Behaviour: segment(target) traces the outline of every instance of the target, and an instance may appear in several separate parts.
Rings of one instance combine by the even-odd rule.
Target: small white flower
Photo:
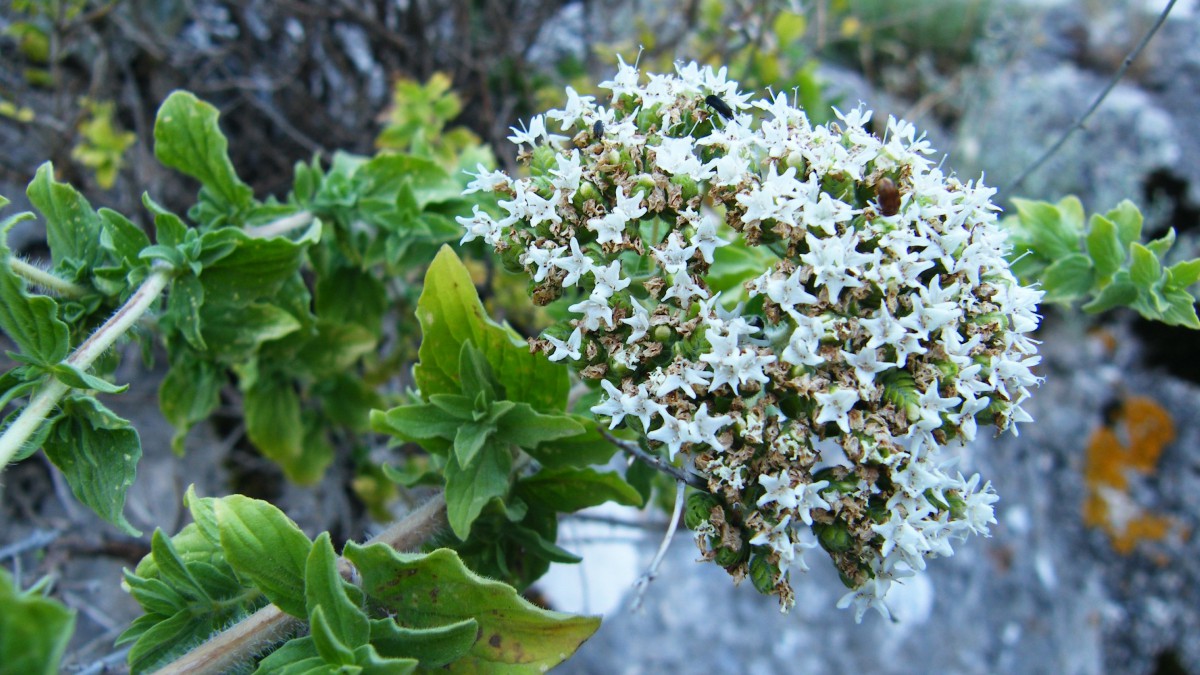
[[[555,348],[553,353],[549,357],[549,361],[559,361],[568,357],[575,361],[582,357],[580,351],[582,336],[581,329],[577,326],[565,342],[552,336],[546,336],[546,340]]]
[[[820,407],[819,413],[815,423],[820,424],[834,421],[844,433],[850,433],[848,413],[859,400],[859,395],[857,389],[837,389],[829,393],[816,393],[815,397]]]
[[[472,173],[468,171],[463,171],[468,175],[475,177],[475,179],[467,184],[463,194],[470,194],[481,191],[494,192],[498,187],[509,184],[510,180],[508,176],[503,172],[498,170],[494,171],[490,171],[481,163],[477,163],[476,173]]]
[[[757,499],[756,506],[761,507],[773,503],[777,505],[777,510],[781,511],[795,508],[798,503],[796,494],[792,486],[792,476],[785,469],[777,475],[761,474],[758,482],[767,492]]]

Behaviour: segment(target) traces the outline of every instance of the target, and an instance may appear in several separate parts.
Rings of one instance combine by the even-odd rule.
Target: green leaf
[[[220,545],[220,534],[215,509],[216,498],[201,498],[196,494],[194,485],[189,485],[185,493],[184,504],[188,509],[199,532],[213,545]]]
[[[103,228],[100,238],[100,245],[114,254],[119,259],[131,266],[137,266],[139,262],[139,255],[142,250],[149,246],[151,242],[144,231],[121,214],[108,208],[102,208],[97,212],[102,221]]]
[[[642,495],[618,474],[611,472],[600,473],[590,468],[581,469],[569,468],[551,469],[545,468],[535,474],[521,479],[514,488],[514,494],[531,505],[557,512],[574,512],[611,501],[622,505],[639,507],[643,505]]]
[[[168,295],[166,313],[163,318],[164,327],[175,327],[190,346],[197,351],[206,351],[208,346],[200,330],[206,325],[201,318],[201,311],[205,301],[205,291],[199,279],[192,275],[186,274],[173,278]]]
[[[137,674],[153,671],[185,653],[195,645],[200,643],[210,635],[214,628],[209,621],[197,620],[190,609],[181,609],[173,615],[159,621],[140,635],[128,655],[132,673]]]
[[[462,347],[459,358],[459,378],[462,392],[465,397],[473,401],[482,394],[484,404],[489,405],[497,399],[496,382],[492,370],[483,353],[479,350],[469,341],[464,341]]]
[[[1117,227],[1118,236],[1123,248],[1128,248],[1131,244],[1140,240],[1143,223],[1143,216],[1135,204],[1128,200],[1124,200],[1106,214],[1105,218],[1113,222]]]
[[[509,490],[509,475],[512,465],[512,455],[504,444],[488,444],[477,454],[475,462],[465,468],[460,464],[455,455],[451,455],[445,469],[447,513],[449,523],[456,536],[464,541],[469,535],[471,526],[488,502],[495,497],[503,498]]]
[[[187,607],[188,602],[186,598],[168,584],[160,579],[148,577],[124,570],[125,583],[130,588],[130,593],[139,604],[146,612],[159,614],[163,616],[170,616]],[[159,571],[156,562],[153,570],[156,575]],[[153,556],[147,556],[147,560],[151,560]]]
[[[1169,228],[1167,234],[1146,244],[1147,248],[1154,253],[1157,258],[1162,259],[1174,244],[1176,239],[1176,234],[1174,228]]]
[[[128,389],[128,385],[116,385],[100,378],[89,374],[72,365],[66,361],[50,366],[49,370],[57,379],[71,387],[84,390],[93,390],[108,394],[122,393]]]
[[[1167,303],[1167,309],[1163,312],[1162,320],[1169,325],[1178,325],[1193,329],[1200,329],[1200,320],[1197,316],[1194,297],[1185,291],[1171,289],[1164,292]]]
[[[32,592],[22,592],[15,586],[11,574],[0,566],[0,630],[0,670],[6,673],[26,675],[53,675],[59,672],[59,664],[75,628],[75,612],[55,601]]]
[[[260,377],[245,391],[244,404],[244,415],[247,434],[256,447],[267,457],[282,465],[286,465],[299,459],[303,452],[303,426],[299,397],[292,382],[284,377]]]
[[[1079,251],[1079,239],[1082,233],[1083,217],[1082,206],[1076,197],[1068,196],[1056,205],[1045,202],[1039,202],[1020,199],[1012,199],[1021,223],[1024,242],[1039,255],[1050,260],[1056,260]]]
[[[24,280],[11,270],[10,263],[11,255],[7,247],[0,246],[0,328],[17,346],[21,353],[44,365],[60,362],[66,357],[69,350],[69,330],[67,324],[58,318],[58,304],[52,299],[45,296],[28,294]]]
[[[419,442],[435,438],[453,440],[462,421],[449,416],[438,406],[431,404],[414,404],[395,407],[385,412],[376,410],[371,412],[371,428],[377,432],[395,435],[404,440]]]
[[[264,302],[242,303],[224,301],[206,302],[201,315],[202,337],[212,357],[231,363],[237,363],[253,357],[263,344],[286,337],[302,329],[302,324],[296,317],[284,308]]]
[[[195,424],[207,418],[219,404],[220,390],[226,380],[223,371],[214,364],[201,358],[198,354],[181,351],[177,356],[173,353],[172,364],[160,386],[158,395],[160,408],[164,416],[177,431],[172,438],[172,450],[181,455],[186,434]]]
[[[327,663],[337,665],[354,665],[355,659],[352,649],[342,642],[326,617],[323,607],[317,606],[312,609],[309,619],[312,639],[318,653]]]
[[[443,548],[426,555],[399,553],[382,544],[362,546],[350,542],[343,553],[363,574],[363,589],[371,603],[393,614],[398,623],[415,628],[429,628],[447,626],[472,618],[478,622],[478,636],[469,652],[451,665],[456,672],[544,672],[564,661],[599,627],[600,618],[573,616],[540,609],[520,597],[512,587],[480,577],[468,570],[453,551]]]
[[[159,161],[200,181],[211,195],[238,211],[249,207],[253,198],[253,191],[237,177],[227,152],[227,142],[218,125],[219,114],[216,108],[185,91],[174,91],[164,102],[158,112],[154,128],[155,154]]]
[[[368,271],[352,267],[340,267],[319,277],[315,289],[315,299],[316,315],[333,323],[354,323],[365,327],[373,334],[379,334],[388,303],[387,291],[383,283]]]
[[[1101,279],[1106,279],[1120,269],[1126,258],[1125,248],[1119,238],[1116,224],[1100,215],[1092,215],[1086,241],[1088,252],[1094,264],[1096,276]]]
[[[1169,279],[1169,285],[1175,288],[1181,289],[1185,289],[1200,280],[1200,258],[1187,261],[1182,261],[1167,268]]]
[[[293,522],[271,504],[239,495],[233,495],[213,502],[219,528],[221,544],[230,565],[241,578],[247,580],[264,593],[271,602],[290,615],[303,619],[307,619],[304,577],[306,563],[312,544]]]
[[[1130,279],[1138,287],[1147,290],[1154,287],[1159,281],[1162,275],[1162,268],[1160,262],[1152,251],[1139,243],[1135,242],[1130,247],[1132,258],[1130,269]]]
[[[324,665],[325,661],[319,655],[311,637],[306,636],[290,640],[260,661],[253,675],[281,675],[285,673],[302,673],[311,668]]]
[[[100,236],[102,229],[101,219],[84,197],[71,186],[54,180],[52,163],[46,162],[39,167],[32,182],[28,185],[27,194],[30,201],[46,220],[47,241],[56,267],[67,263],[81,269],[93,266],[101,259]]]
[[[367,643],[370,633],[369,619],[358,604],[352,601],[345,588],[346,583],[338,573],[337,564],[338,558],[330,542],[329,533],[323,532],[315,540],[306,562],[305,577],[306,606],[311,619],[319,608],[323,613],[330,631],[337,641],[352,650]]]
[[[524,554],[532,558],[539,558],[552,562],[566,564],[577,564],[582,561],[582,558],[559,546],[533,529],[514,524],[508,533],[510,538],[520,543],[524,550]]]
[[[425,628],[410,628],[399,626],[391,619],[377,619],[370,622],[370,642],[380,654],[390,657],[410,657],[418,660],[421,668],[431,670],[450,664],[468,652],[478,636],[478,622],[473,618],[466,618],[448,625]]]
[[[1045,269],[1042,275],[1042,282],[1046,293],[1044,302],[1071,302],[1087,294],[1093,286],[1094,278],[1091,260],[1084,254],[1071,254],[1060,259]]]
[[[154,215],[155,233],[155,242],[160,246],[172,249],[186,242],[189,229],[179,216],[166,209],[153,200],[148,193],[143,193],[142,198],[143,206]],[[142,252],[141,257],[145,257],[145,251]]]
[[[451,248],[444,246],[435,257],[426,274],[424,288],[418,302],[417,314],[423,335],[419,353],[420,362],[414,369],[414,377],[423,396],[442,393],[457,394],[461,392],[459,365],[462,344],[469,340],[485,355],[499,384],[504,388],[508,400],[528,403],[538,411],[549,412],[563,410],[569,383],[566,368],[550,362],[542,355],[531,354],[526,344],[507,330],[487,318],[466,268]]]
[[[90,396],[69,396],[60,403],[62,412],[46,440],[44,448],[47,456],[63,474],[77,499],[102,518],[129,534],[137,536],[141,533],[127,521],[122,513],[127,491],[134,481],[137,464],[142,452],[138,433],[131,425]]]
[[[151,552],[162,580],[173,588],[185,592],[190,598],[212,602],[211,598],[205,589],[191,574],[170,541],[163,533],[161,528],[156,528],[152,536],[151,545]]]
[[[438,409],[446,416],[465,421],[474,420],[477,414],[486,415],[486,411],[482,412],[476,409],[474,401],[465,395],[443,394],[434,394],[428,397],[430,404]]]
[[[485,444],[496,431],[495,424],[487,420],[480,422],[468,422],[460,426],[454,439],[453,447],[455,457],[460,466],[469,467],[474,461]]]
[[[1095,298],[1082,306],[1083,310],[1090,313],[1099,313],[1117,307],[1131,306],[1138,296],[1138,288],[1128,278],[1127,273],[1121,272],[1113,282],[1103,288]]]
[[[419,665],[419,661],[411,658],[398,658],[381,656],[372,644],[365,644],[354,651],[355,665],[360,666],[362,675],[406,675],[415,671]]]
[[[497,419],[497,435],[506,442],[523,448],[533,448],[544,442],[575,436],[584,432],[586,428],[569,415],[565,414],[545,415],[537,412],[527,404],[517,404]]]
[[[225,247],[232,244],[230,251],[218,260],[207,264],[200,276],[205,289],[212,297],[253,299],[258,298],[274,298],[286,282],[297,274],[307,247],[320,241],[321,223],[315,220],[307,230],[295,240],[282,237],[254,238],[239,230],[228,228],[206,233],[201,239],[205,247]]]
[[[569,467],[583,467],[607,463],[616,451],[618,447],[601,435],[597,424],[593,418],[572,414],[570,418],[580,425],[585,431],[575,435],[541,443],[535,447],[524,449],[546,468]]]

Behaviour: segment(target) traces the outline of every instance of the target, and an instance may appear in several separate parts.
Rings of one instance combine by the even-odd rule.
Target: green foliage
[[[75,613],[59,603],[41,594],[42,583],[23,592],[17,588],[11,575],[7,570],[0,568],[0,629],[0,670],[6,673],[17,673],[33,675],[52,675],[59,672],[59,663],[74,630]]]
[[[449,668],[454,672],[543,672],[561,662],[565,655],[573,653],[599,626],[599,618],[573,616],[538,608],[522,598],[511,588],[501,583],[484,579],[467,569],[453,552],[445,549],[422,555],[402,554],[382,545],[361,546],[349,543],[344,554],[363,574],[363,589],[370,605],[393,616],[397,624],[412,629],[431,629],[462,624],[468,620],[477,623],[476,638],[466,653]],[[405,579],[401,585],[394,582],[399,578]]]
[[[1176,239],[1173,229],[1161,238],[1148,242],[1141,241],[1143,216],[1134,204],[1125,200],[1106,214],[1093,214],[1086,224],[1083,207],[1076,197],[1066,197],[1057,204],[1015,199],[1017,214],[1003,220],[1013,245],[1012,270],[1025,282],[1040,280],[1046,302],[1065,304],[1083,301],[1083,309],[1092,314],[1123,306],[1132,308],[1148,319],[1191,328],[1200,328],[1194,304],[1196,300],[1187,289],[1200,279],[1200,259],[1183,261],[1167,266],[1163,261]]]
[[[453,672],[542,672],[564,660],[598,627],[598,619],[566,615],[537,609],[503,583],[486,580],[467,570],[454,552],[444,549],[428,554],[400,554],[384,545],[347,545],[345,556],[363,578],[360,586],[350,582],[326,532],[311,543],[282,513],[269,504],[239,496],[200,499],[189,489],[186,502],[195,521],[171,538],[156,530],[150,555],[132,572],[126,572],[126,584],[146,612],[117,642],[132,642],[131,663],[133,673],[147,672],[174,659],[232,621],[261,607],[268,600],[309,625],[308,635],[289,640],[260,661],[256,673],[328,671],[341,667],[360,668],[365,672],[398,673],[445,668]]]
[[[136,137],[133,133],[121,130],[114,120],[114,104],[110,101],[95,101],[86,98],[82,103],[87,118],[80,124],[79,130],[80,140],[72,150],[71,157],[94,172],[97,183],[101,188],[107,189],[113,187],[124,160],[124,154],[135,141]]]

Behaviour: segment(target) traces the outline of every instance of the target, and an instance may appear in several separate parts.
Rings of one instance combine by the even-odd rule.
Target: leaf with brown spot
[[[366,546],[348,543],[343,554],[362,572],[362,588],[373,608],[388,612],[400,626],[412,628],[437,628],[473,618],[478,624],[478,636],[468,653],[445,667],[452,673],[541,673],[565,661],[599,628],[599,617],[576,616],[541,609],[524,599],[511,586],[481,577],[467,569],[454,551],[443,548],[427,554],[402,554],[382,544]],[[435,590],[437,603],[428,602]]]

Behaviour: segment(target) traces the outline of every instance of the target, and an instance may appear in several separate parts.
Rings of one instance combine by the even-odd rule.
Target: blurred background
[[[196,187],[153,160],[152,124],[158,104],[174,89],[187,89],[218,106],[234,164],[260,196],[287,197],[294,163],[345,151],[363,154],[422,146],[454,163],[460,155],[515,170],[508,127],[565,101],[564,86],[589,94],[615,71],[617,54],[646,71],[665,72],[679,59],[727,66],[746,91],[794,91],[814,122],[858,105],[915,122],[945,157],[944,168],[1001,188],[996,200],[1080,198],[1090,214],[1131,198],[1147,215],[1147,239],[1175,227],[1178,258],[1200,255],[1200,2],[1178,1],[1161,30],[1084,128],[1018,187],[1009,185],[1085,111],[1161,13],[1167,0],[791,0],[572,1],[556,0],[297,0],[225,2],[214,0],[7,0],[0,3],[0,193],[24,208],[23,188],[47,159],[95,204],[136,216],[143,191],[175,211],[190,203]],[[1200,673],[1200,546],[1193,535],[1200,515],[1200,342],[1195,334],[1118,313],[1091,318],[1071,309],[1047,308],[1041,335],[1045,384],[1027,407],[1037,420],[1015,436],[979,440],[960,461],[960,471],[984,473],[1001,496],[992,538],[971,540],[891,595],[894,623],[871,614],[859,625],[833,606],[843,591],[831,566],[814,558],[812,573],[792,575],[799,603],[789,616],[712,565],[695,564],[696,550],[681,532],[638,613],[628,610],[629,589],[659,545],[667,514],[607,510],[568,520],[560,543],[585,557],[584,565],[557,568],[534,589],[555,610],[606,614],[603,628],[560,673],[644,673]],[[145,453],[127,510],[135,526],[175,531],[185,521],[179,498],[189,483],[208,496],[237,492],[274,501],[308,531],[359,539],[385,517],[395,495],[357,461],[336,461],[317,486],[296,487],[246,442],[234,407],[191,435],[183,459],[170,453],[171,429],[155,409],[158,370],[129,359],[118,379],[133,386],[110,404],[140,430]],[[138,612],[116,582],[149,548],[104,524],[74,501],[59,475],[39,455],[7,471],[0,501],[0,562],[30,579],[49,573],[57,577],[58,596],[81,613],[66,665],[71,672],[100,672],[115,637]],[[12,232],[9,245],[34,259],[45,250],[37,226]]]

